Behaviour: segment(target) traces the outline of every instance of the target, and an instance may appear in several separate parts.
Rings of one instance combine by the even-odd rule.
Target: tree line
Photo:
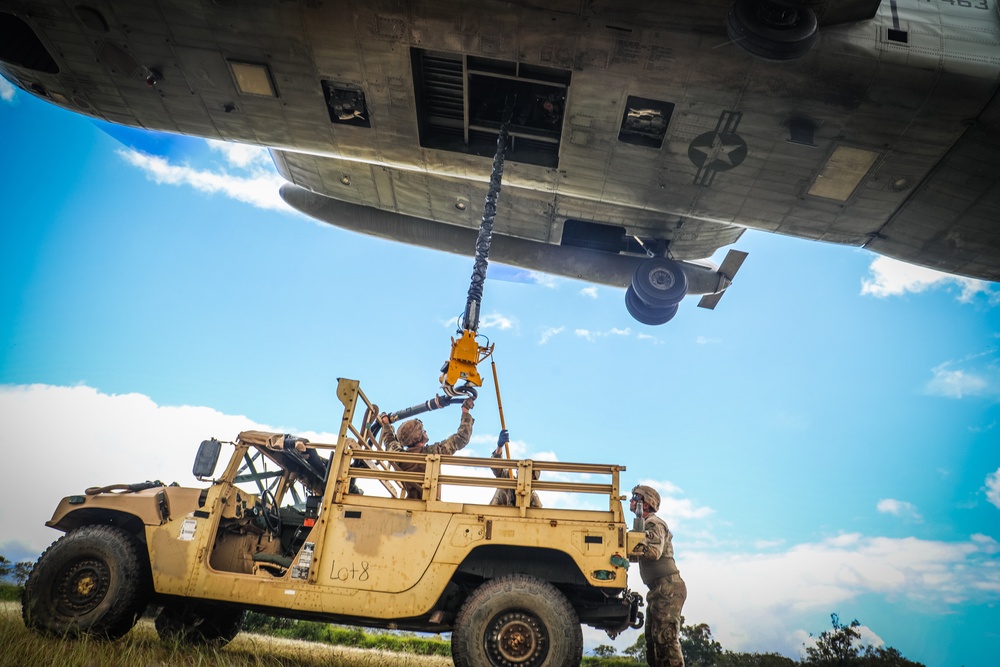
[[[723,649],[720,643],[713,638],[708,624],[685,625],[683,616],[680,642],[687,667],[925,667],[920,663],[908,660],[895,648],[869,645],[861,641],[860,622],[856,619],[847,624],[842,623],[835,612],[831,616],[832,628],[819,634],[814,646],[805,646],[805,656],[797,661],[777,653],[742,653]],[[593,667],[623,667],[646,664],[646,652],[645,637],[641,634],[635,643],[624,650],[624,655],[618,656],[615,647],[601,645],[595,648],[592,657],[585,658],[584,664]]]

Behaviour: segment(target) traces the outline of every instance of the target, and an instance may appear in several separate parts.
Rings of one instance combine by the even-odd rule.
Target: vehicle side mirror
[[[221,444],[218,440],[214,439],[202,441],[197,452],[192,471],[194,476],[199,479],[206,478],[210,478],[214,473],[219,457],[221,449]]]

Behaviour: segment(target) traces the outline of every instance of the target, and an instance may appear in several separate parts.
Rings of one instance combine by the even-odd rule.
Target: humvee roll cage
[[[241,432],[236,443],[248,446],[243,463],[233,478],[233,483],[256,482],[260,492],[273,491],[281,498],[274,488],[275,482],[264,485],[264,480],[280,478],[285,473],[275,470],[258,470],[257,462],[265,460],[292,474],[314,493],[321,495],[326,491],[331,473],[336,478],[330,503],[340,505],[351,492],[351,479],[370,479],[379,481],[393,499],[403,499],[402,482],[415,483],[423,487],[423,500],[431,510],[440,500],[440,490],[445,486],[513,489],[521,517],[529,510],[532,491],[549,491],[566,493],[603,495],[609,499],[610,520],[622,521],[619,476],[624,467],[613,465],[417,454],[385,450],[372,430],[379,408],[370,402],[354,380],[338,379],[338,396],[346,408],[337,444],[315,443],[289,435],[254,431]],[[504,477],[448,474],[447,465],[475,469],[509,469],[515,473]],[[609,484],[546,479],[546,473],[610,476]],[[425,463],[425,472],[409,472],[396,467],[398,463]],[[359,423],[355,413],[359,403],[366,407]],[[338,470],[330,470],[330,460],[340,460]],[[340,457],[333,456],[341,444],[344,449]],[[320,451],[330,451],[329,458],[319,455]],[[297,496],[293,504],[300,505],[302,501]]]

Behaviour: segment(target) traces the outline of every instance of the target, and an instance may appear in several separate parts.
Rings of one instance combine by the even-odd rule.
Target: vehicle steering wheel
[[[272,491],[269,489],[264,491],[260,494],[261,512],[266,527],[272,534],[276,535],[280,533],[281,525],[281,516],[274,496]]]

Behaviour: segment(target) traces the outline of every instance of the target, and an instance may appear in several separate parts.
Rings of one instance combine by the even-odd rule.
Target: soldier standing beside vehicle
[[[468,398],[463,401],[461,420],[457,432],[444,440],[431,445],[427,444],[429,438],[420,419],[411,419],[402,423],[396,432],[391,426],[387,415],[381,413],[379,420],[385,430],[385,448],[389,451],[403,451],[411,453],[450,455],[465,447],[471,438],[474,421],[469,411],[474,407],[474,399]],[[412,482],[402,482],[408,499],[422,499],[422,485]],[[400,462],[394,465],[402,471],[423,473],[427,467],[421,463]]]
[[[503,489],[497,489],[489,504],[493,506],[516,506],[516,493],[514,489],[501,488]],[[506,429],[501,431],[496,448],[490,458],[502,458],[504,446],[509,440],[509,435]],[[508,468],[491,468],[493,474],[499,478],[511,478],[511,470]],[[539,496],[535,491],[532,491],[530,497],[530,506],[536,508],[541,508],[542,506]],[[532,475],[532,479],[537,480],[540,476],[539,471],[533,471]]]
[[[630,559],[638,561],[641,579],[648,587],[645,631],[647,652],[647,663],[652,667],[684,667],[684,660],[679,641],[681,612],[687,593],[686,586],[675,563],[672,542],[672,535],[665,522],[655,514],[660,505],[660,497],[657,491],[648,486],[640,485],[633,488],[629,507],[635,514],[641,514],[645,522],[646,536],[630,555]]]

